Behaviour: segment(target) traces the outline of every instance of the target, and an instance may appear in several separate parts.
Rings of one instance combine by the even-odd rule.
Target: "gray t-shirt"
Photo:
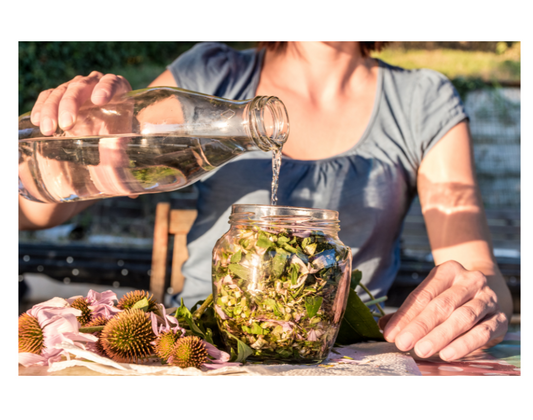
[[[461,99],[451,83],[440,73],[427,69],[407,70],[379,61],[379,67],[376,96],[371,118],[365,131],[356,145],[344,153],[325,159],[308,161],[283,157],[281,166],[278,199],[280,205],[339,210],[340,226],[339,238],[353,250],[353,267],[362,270],[364,283],[377,298],[386,294],[396,276],[400,263],[400,238],[403,220],[416,193],[416,179],[419,166],[424,156],[439,139],[456,124],[467,118]],[[230,228],[228,223],[232,203],[270,204],[272,173],[272,153],[259,151],[247,153],[216,170],[212,176],[196,183],[199,194],[197,207],[198,216],[187,238],[189,258],[182,269],[186,279],[183,291],[172,299],[174,304],[183,298],[185,305],[190,306],[211,293],[211,265],[212,249],[216,242]],[[221,43],[199,43],[168,66],[179,87],[229,99],[241,100],[254,97],[258,85],[264,50],[253,49],[237,51]]]

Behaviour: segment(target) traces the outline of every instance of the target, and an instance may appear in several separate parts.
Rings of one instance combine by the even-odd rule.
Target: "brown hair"
[[[379,42],[359,42],[361,53],[364,57],[369,56],[372,51],[380,52],[389,42],[383,41]],[[287,41],[282,41],[270,42],[262,41],[258,43],[257,48],[260,49],[266,48],[268,50],[281,52],[285,50],[287,45]]]

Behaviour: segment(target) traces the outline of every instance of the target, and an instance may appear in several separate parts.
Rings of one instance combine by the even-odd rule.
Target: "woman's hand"
[[[31,113],[31,121],[34,125],[39,126],[43,135],[52,135],[56,130],[58,126],[64,130],[68,130],[74,126],[78,115],[78,111],[82,104],[89,99],[96,105],[103,105],[107,103],[116,95],[130,91],[131,87],[128,81],[121,76],[110,74],[104,75],[97,71],[93,71],[87,76],[78,76],[54,89],[50,89],[40,93]]]
[[[443,360],[449,361],[463,357],[477,349],[491,346],[502,340],[508,325],[508,317],[500,310],[496,293],[488,286],[486,277],[480,271],[467,271],[459,262],[449,261],[435,267],[428,276],[409,296],[396,313],[387,315],[380,319],[379,324],[387,341],[395,343],[399,350],[406,351],[413,349],[419,357],[426,358],[438,353]]]

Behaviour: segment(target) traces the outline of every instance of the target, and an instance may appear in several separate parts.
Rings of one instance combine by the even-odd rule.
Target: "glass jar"
[[[235,101],[177,88],[161,87],[136,90],[116,97],[106,105],[96,106],[89,100],[80,109],[74,126],[65,132],[59,128],[52,136],[43,136],[39,128],[30,122],[30,112],[19,117],[19,194],[29,200],[48,203],[58,203],[171,191],[185,187],[197,181],[212,171],[244,153],[251,151],[279,151],[288,138],[289,124],[286,108],[278,98],[261,96],[246,100]]]
[[[229,231],[218,240],[213,251],[212,277],[215,314],[225,346],[238,352],[238,339],[253,349],[253,354],[246,359],[251,361],[293,363],[320,363],[326,358],[335,341],[345,310],[349,291],[351,271],[351,250],[338,239],[339,223],[337,211],[305,208],[261,205],[237,204],[232,207]]]

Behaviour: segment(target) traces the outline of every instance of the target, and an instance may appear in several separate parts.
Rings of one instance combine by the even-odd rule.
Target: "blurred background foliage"
[[[41,91],[58,86],[79,74],[85,75],[94,70],[122,75],[129,81],[133,89],[144,88],[161,73],[178,56],[192,47],[196,42],[19,42],[19,114],[29,111]],[[489,85],[497,86],[502,83],[515,83],[520,81],[520,42],[392,42],[384,51],[374,55],[391,64],[406,68],[430,68],[438,71],[450,78],[463,97],[467,92]],[[226,42],[231,46],[238,49],[254,47],[256,42]]]

